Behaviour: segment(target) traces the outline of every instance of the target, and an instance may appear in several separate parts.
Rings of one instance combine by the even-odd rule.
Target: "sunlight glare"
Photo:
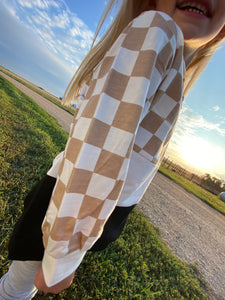
[[[216,167],[220,165],[222,157],[221,156],[222,154],[220,149],[216,147],[202,139],[197,137],[185,137],[182,143],[182,146],[180,150],[180,155],[182,156],[183,160],[191,166],[204,171],[204,170],[211,171],[215,170]]]

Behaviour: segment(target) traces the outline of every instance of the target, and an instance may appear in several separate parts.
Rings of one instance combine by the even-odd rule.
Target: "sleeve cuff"
[[[50,287],[58,283],[70,275],[77,269],[86,253],[86,251],[80,251],[76,251],[71,253],[61,258],[55,258],[51,256],[45,251],[45,252],[42,263],[42,267],[45,281],[48,287]]]

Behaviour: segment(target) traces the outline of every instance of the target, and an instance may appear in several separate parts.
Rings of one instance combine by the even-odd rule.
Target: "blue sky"
[[[62,97],[65,89],[78,65],[89,50],[100,15],[105,6],[106,0],[0,0],[0,64],[5,67],[57,96]],[[205,71],[185,100],[182,113],[167,153],[170,158],[175,161],[202,171],[225,179],[225,78],[224,74],[225,66],[225,45],[216,52]]]

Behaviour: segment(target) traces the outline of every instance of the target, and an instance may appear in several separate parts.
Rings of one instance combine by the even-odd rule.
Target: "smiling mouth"
[[[195,1],[183,1],[179,3],[178,3],[177,7],[178,9],[190,12],[196,13],[209,18],[211,14],[210,11],[206,5],[202,3]]]

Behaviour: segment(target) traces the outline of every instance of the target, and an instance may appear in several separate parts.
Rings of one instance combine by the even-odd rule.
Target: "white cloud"
[[[0,11],[0,27],[5,29],[0,31],[0,42],[3,51],[0,51],[2,64],[6,67],[29,80],[58,96],[62,96],[65,89],[75,70],[71,64],[66,63],[65,59],[60,56],[52,50],[57,49],[57,46],[49,44],[47,48],[47,41],[54,42],[54,39],[49,39],[49,36],[44,36],[43,40],[46,39],[44,43],[38,36],[38,34],[33,31],[21,21],[13,16],[5,6],[4,4]],[[16,54],[14,51],[16,48]]]
[[[182,129],[183,130],[185,129],[190,130],[196,132],[196,130],[201,129],[207,130],[214,131],[218,134],[222,136],[225,136],[225,128],[221,128],[222,123],[221,122],[215,123],[208,121],[201,115],[199,115],[195,113],[190,109],[186,107],[185,106],[180,116],[179,122],[178,124]]]
[[[59,7],[57,3],[57,1],[49,0],[18,0],[18,2],[22,7],[31,8],[37,7],[38,8],[42,9],[46,9],[50,7],[51,6],[55,7]]]
[[[15,18],[28,29],[37,41],[40,39],[45,46],[52,54],[52,56],[57,56],[57,59],[65,63],[65,67],[70,66],[71,72],[74,72],[81,62],[85,55],[89,51],[93,38],[94,34],[80,18],[74,13],[70,11],[64,0],[52,1],[54,0],[14,0],[10,2],[7,0],[1,0],[11,15]]]
[[[19,19],[18,18],[18,16],[17,16],[15,7],[10,5],[10,4],[5,3],[5,0],[3,0],[2,4],[3,4],[5,8],[10,14],[11,15],[15,18]]]
[[[52,21],[51,18],[46,11],[36,10],[36,13],[34,14],[32,14],[32,18],[33,22],[39,26],[47,28],[52,27],[50,26]]]
[[[29,0],[18,0],[18,3],[22,6],[27,8],[31,8],[36,7],[43,9],[48,8],[47,2],[46,1],[36,0],[31,1]]]
[[[213,107],[213,110],[216,112],[220,110],[220,107],[217,105]]]
[[[67,13],[66,12],[66,11],[61,12],[63,13],[53,16],[53,23],[54,21],[53,25],[54,27],[58,27],[64,29],[68,27],[70,23],[69,17]]]
[[[57,6],[53,7],[52,1],[37,0],[33,1],[23,0],[16,0],[20,5],[17,6],[18,16],[21,11],[21,5],[22,5],[25,10],[21,17],[26,24],[34,34],[39,36],[39,37],[53,53],[57,54],[60,58],[71,64],[71,68],[73,69],[79,65],[83,58],[90,48],[93,37],[93,32],[87,27],[83,21],[70,11],[65,2],[62,0],[57,1]]]

